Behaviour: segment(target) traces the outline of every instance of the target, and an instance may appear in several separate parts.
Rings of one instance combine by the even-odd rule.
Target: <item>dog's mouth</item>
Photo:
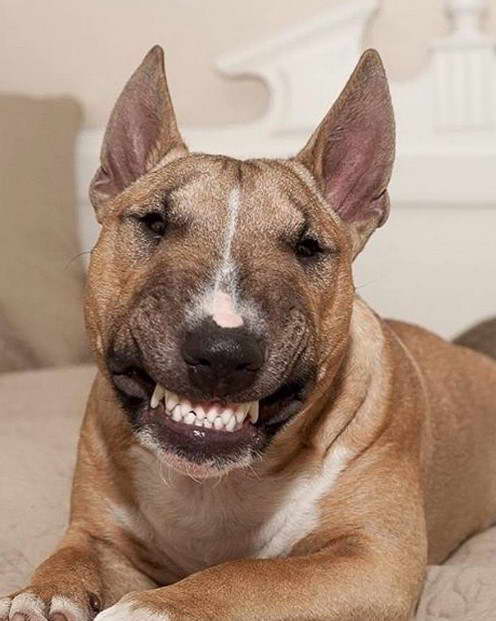
[[[295,379],[283,383],[275,392],[258,400],[239,402],[217,399],[203,401],[178,394],[157,382],[141,367],[133,366],[111,372],[113,383],[135,429],[142,437],[158,443],[161,449],[190,464],[203,465],[207,464],[218,471],[226,468],[248,463],[267,446],[272,438],[296,413],[302,409],[309,382]]]

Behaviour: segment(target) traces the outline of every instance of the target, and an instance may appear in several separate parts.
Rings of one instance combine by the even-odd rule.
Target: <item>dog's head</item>
[[[366,52],[336,103],[300,153],[289,160],[237,160],[222,156],[189,153],[178,131],[164,73],[162,50],[155,46],[131,78],[113,109],[103,144],[100,167],[89,190],[102,229],[91,259],[86,310],[89,332],[101,368],[111,382],[140,441],[180,468],[194,467],[206,475],[249,464],[293,418],[301,414],[312,395],[339,364],[347,345],[353,297],[351,263],[373,230],[384,222],[388,213],[387,187],[394,157],[394,123],[388,88],[380,58],[374,51]]]

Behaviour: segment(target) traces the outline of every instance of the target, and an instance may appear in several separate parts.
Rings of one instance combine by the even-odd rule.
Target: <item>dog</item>
[[[223,156],[189,153],[178,130],[164,72],[163,51],[155,46],[129,80],[111,114],[102,147],[101,164],[89,191],[102,230],[91,257],[85,307],[86,323],[98,366],[81,431],[68,530],[55,553],[36,570],[29,587],[0,601],[1,621],[122,621],[203,619],[230,620],[406,620],[414,614],[428,563],[440,563],[466,538],[496,521],[496,363],[490,357],[447,342],[417,326],[381,319],[355,294],[351,264],[374,230],[385,223],[389,209],[387,188],[393,166],[395,134],[393,112],[385,73],[377,51],[365,51],[339,98],[297,156],[284,160],[238,160]]]

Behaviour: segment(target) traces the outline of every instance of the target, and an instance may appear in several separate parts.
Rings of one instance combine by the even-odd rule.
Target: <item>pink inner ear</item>
[[[101,153],[101,166],[94,178],[90,188],[90,197],[96,209],[104,202],[121,192],[160,161],[166,154],[179,147],[185,152],[185,147],[178,130],[165,76],[163,61],[163,51],[156,45],[148,54],[125,86],[114,107],[107,127]]]
[[[387,214],[388,202],[385,192],[390,176],[394,159],[394,117],[386,78],[380,58],[376,52],[370,50],[365,52],[340,96],[298,157],[314,174],[321,186],[330,206],[345,220],[349,222],[372,220],[376,223],[384,220]]]
[[[382,201],[378,200],[383,194],[389,178],[389,171],[392,164],[390,155],[383,148],[374,131],[366,128],[356,129],[347,136],[342,135],[338,141],[330,139],[327,145],[329,153],[325,158],[324,172],[325,186],[325,193],[333,209],[345,220],[351,222],[362,220],[374,215],[382,210]]]

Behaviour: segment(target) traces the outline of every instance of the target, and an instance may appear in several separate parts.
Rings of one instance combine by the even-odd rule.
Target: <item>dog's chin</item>
[[[157,388],[156,382],[141,369],[134,368],[126,373],[111,374],[114,387],[141,445],[178,471],[198,479],[221,475],[232,469],[247,467],[261,457],[274,436],[301,410],[309,387],[309,382],[295,378],[280,385],[276,391],[256,401],[239,403],[219,400],[205,401],[192,400],[164,388]]]

